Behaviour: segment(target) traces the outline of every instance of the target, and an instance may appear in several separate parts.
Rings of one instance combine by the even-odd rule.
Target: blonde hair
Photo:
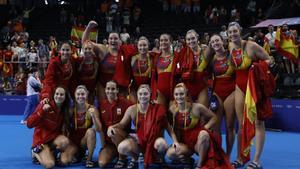
[[[199,38],[199,34],[193,29],[191,29],[187,31],[185,38],[188,36],[186,35],[193,33],[197,38],[198,40]]]
[[[89,92],[85,85],[79,85],[76,87],[75,94],[77,90],[81,89],[85,90],[88,95]]]

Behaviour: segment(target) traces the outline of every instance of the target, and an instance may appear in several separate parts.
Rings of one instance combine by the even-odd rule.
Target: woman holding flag
[[[240,25],[236,22],[231,22],[228,26],[228,33],[230,41],[229,45],[229,49],[231,56],[231,61],[235,68],[236,72],[236,78],[235,101],[235,107],[238,121],[239,125],[238,136],[238,155],[236,160],[232,164],[235,168],[239,168],[243,167],[250,158],[242,153],[242,136],[243,120],[244,119],[249,116],[244,116],[244,111],[243,113],[245,102],[245,97],[248,79],[249,70],[253,62],[264,61],[259,63],[265,64],[269,64],[273,62],[270,57],[264,49],[254,42],[250,41],[243,40],[241,37],[241,29]],[[248,165],[247,169],[257,169],[262,168],[261,166],[260,157],[262,152],[265,139],[265,131],[264,122],[265,118],[260,118],[264,116],[259,110],[257,114],[253,115],[255,116],[255,126],[256,146],[256,150],[253,161]],[[248,133],[243,133],[244,134]]]

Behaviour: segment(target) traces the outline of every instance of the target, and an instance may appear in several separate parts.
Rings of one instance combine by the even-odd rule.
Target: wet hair
[[[164,35],[168,36],[168,37],[171,43],[172,41],[173,40],[171,35],[167,33],[162,33],[159,38],[160,41],[160,38]]]
[[[178,83],[174,88],[174,92],[176,88],[180,88],[181,87],[185,89],[185,90],[187,94],[188,90],[185,84],[183,83]]]
[[[117,89],[118,89],[118,85],[116,81],[112,80],[111,80],[107,82],[106,81],[105,89],[108,83],[114,83],[115,84]]]
[[[236,26],[240,31],[241,33],[242,29],[242,28],[238,22],[231,22],[228,24],[228,28],[226,29],[228,29],[233,26]]]
[[[89,92],[85,85],[78,85],[75,90],[75,94],[77,90],[81,89],[85,90],[88,95]]]
[[[149,47],[150,43],[148,39],[149,38],[144,37],[146,36],[142,36],[140,37],[139,37],[138,41],[143,40],[145,40],[147,43]]]
[[[188,30],[185,37],[187,37],[188,34],[193,33],[197,38],[198,40],[199,38],[199,34],[193,29],[189,29],[191,30]]]
[[[138,88],[138,90],[136,91],[138,91],[144,88],[147,89],[151,94],[151,89],[149,85],[147,84],[141,84]]]

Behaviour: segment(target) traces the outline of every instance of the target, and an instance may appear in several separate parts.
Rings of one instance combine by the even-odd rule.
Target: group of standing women
[[[110,33],[108,39],[108,46],[97,44],[88,40],[90,30],[98,25],[95,21],[90,21],[83,35],[83,56],[78,58],[72,57],[72,47],[67,43],[63,43],[57,55],[52,57],[44,79],[40,103],[33,114],[28,118],[27,127],[35,127],[32,146],[33,154],[45,168],[52,168],[56,163],[67,165],[86,156],[86,167],[95,167],[92,159],[96,141],[96,132],[100,133],[102,147],[99,153],[98,161],[99,167],[105,167],[117,157],[115,168],[137,168],[137,157],[141,152],[144,156],[144,164],[147,169],[153,163],[163,164],[165,154],[172,162],[186,163],[192,161],[190,156],[196,153],[200,156],[194,168],[236,168],[243,167],[245,162],[239,154],[236,160],[230,164],[229,159],[232,151],[235,138],[235,118],[239,124],[237,144],[239,152],[241,145],[241,131],[243,119],[243,111],[248,73],[252,63],[261,60],[269,63],[270,59],[267,53],[255,43],[241,39],[241,30],[238,23],[229,23],[228,32],[230,39],[229,47],[224,46],[221,36],[216,34],[211,36],[209,46],[200,45],[198,40],[199,36],[196,31],[191,30],[186,33],[186,45],[178,52],[173,51],[171,45],[172,40],[170,34],[162,34],[159,39],[160,49],[158,53],[150,52],[148,39],[144,37],[139,38],[137,45],[121,45],[118,33]],[[253,161],[248,165],[249,169],[261,168],[260,157],[264,142],[264,122],[256,119],[256,151]],[[222,150],[221,129],[221,123],[224,116],[226,124],[226,153]],[[164,129],[168,132],[173,141],[173,145],[169,146],[163,136]],[[209,106],[213,101],[218,105],[215,110]],[[98,101],[98,108],[93,106],[95,97]],[[213,95],[208,95],[209,88],[213,91]],[[73,105],[68,99],[73,98]],[[207,79],[213,79],[210,84]]]

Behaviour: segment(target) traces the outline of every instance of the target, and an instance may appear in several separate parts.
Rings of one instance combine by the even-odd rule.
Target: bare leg
[[[233,92],[225,99],[224,104],[225,113],[226,121],[226,153],[229,158],[231,158],[230,157],[232,150],[235,138],[235,108],[234,103],[235,93]]]
[[[125,156],[131,156],[133,160],[133,161],[137,161],[138,156],[139,152],[139,148],[137,143],[133,138],[129,138],[124,140],[118,145],[118,150],[119,154],[121,154]]]
[[[205,88],[199,93],[198,97],[197,102],[205,106],[206,107],[208,107],[208,103],[209,105],[208,100],[208,88],[207,87]]]
[[[262,121],[256,120],[255,127],[256,127],[255,130],[256,134],[255,132],[256,142],[256,146],[253,162],[259,165],[260,165],[260,157],[263,150],[265,139],[265,130],[264,121]]]
[[[81,142],[82,147],[87,147],[88,151],[87,161],[91,161],[93,156],[94,151],[96,144],[96,133],[94,129],[93,128],[89,128],[86,132],[85,136],[84,137]]]
[[[109,163],[116,157],[118,153],[117,154],[117,150],[115,146],[110,144],[108,144],[100,151],[99,155],[98,160],[99,167],[104,167]]]
[[[55,165],[55,159],[51,150],[49,146],[48,145],[44,145],[43,149],[39,154],[35,154],[34,152],[34,155],[38,160],[41,164],[42,165],[47,169],[53,168]]]
[[[218,109],[215,113],[217,117],[217,122],[215,126],[214,124],[213,131],[216,133],[221,137],[221,126],[224,109],[224,106],[221,98],[218,98],[220,97],[216,95],[218,99],[219,105]]]
[[[197,142],[195,146],[195,151],[198,152],[199,156],[199,160],[198,161],[197,166],[200,167],[202,166],[202,162],[207,158],[207,153],[208,151],[210,138],[208,132],[203,130],[201,131],[199,132],[201,133],[199,133]]]
[[[245,95],[239,88],[239,87],[236,86],[235,95],[235,104],[236,114],[238,121],[239,126],[238,130],[237,149],[237,161],[238,159],[241,163],[241,158],[239,153],[241,148],[242,129],[243,115],[243,109],[244,105]]]

